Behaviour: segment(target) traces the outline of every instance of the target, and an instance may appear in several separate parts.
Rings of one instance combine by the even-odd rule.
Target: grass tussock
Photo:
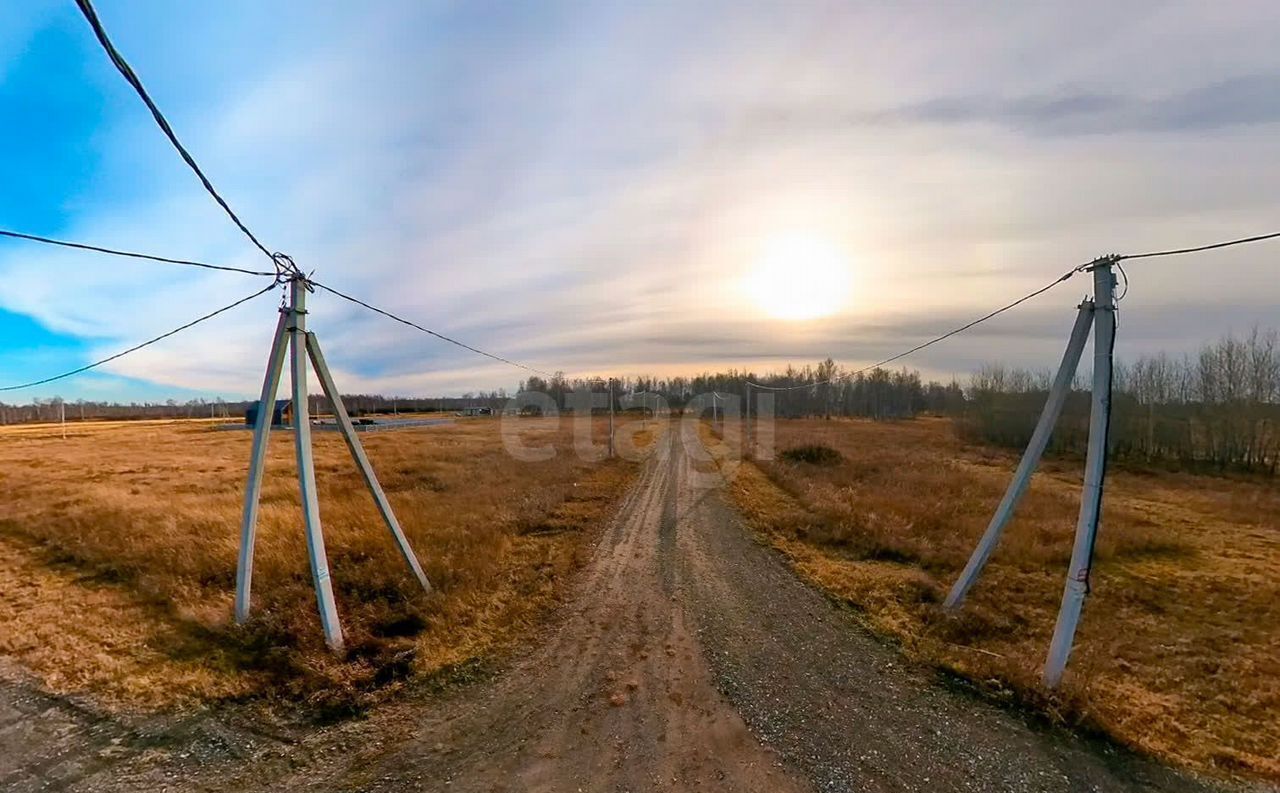
[[[560,597],[565,579],[580,563],[581,537],[604,518],[636,468],[622,461],[582,462],[573,452],[569,423],[528,419],[520,431],[528,445],[553,444],[559,453],[548,462],[520,462],[505,452],[496,421],[481,420],[361,436],[369,457],[435,590],[424,594],[398,554],[338,434],[314,432],[320,510],[347,652],[338,658],[323,647],[303,534],[291,433],[273,433],[263,491],[255,559],[252,620],[240,627],[231,621],[239,526],[251,433],[213,431],[197,422],[78,427],[64,442],[57,431],[0,434],[0,652],[15,658],[55,691],[92,693],[118,705],[147,708],[264,694],[306,700],[324,713],[346,713],[408,677],[452,669],[516,640]]]
[[[776,426],[777,449],[831,446],[844,460],[836,465],[816,466],[780,458],[741,466],[731,490],[755,530],[786,555],[801,575],[859,612],[868,627],[899,642],[909,656],[968,678],[998,697],[1018,700],[1073,726],[1103,732],[1138,750],[1204,771],[1280,781],[1280,493],[1273,482],[1118,471],[1109,476],[1092,586],[1066,678],[1056,693],[1043,690],[1039,677],[1055,620],[1078,511],[1080,465],[1050,462],[1042,468],[982,577],[962,609],[950,615],[940,605],[988,522],[1018,461],[1012,452],[962,445],[943,419],[887,425],[868,421],[779,421]]]
[[[832,466],[837,465],[843,461],[843,456],[836,449],[824,444],[811,443],[785,449],[779,455],[781,459],[791,462],[823,466]]]

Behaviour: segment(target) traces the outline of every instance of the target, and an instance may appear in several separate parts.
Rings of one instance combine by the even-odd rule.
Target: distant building
[[[292,404],[290,399],[275,400],[272,412],[272,418],[271,423],[272,427],[283,427],[292,426],[293,420],[293,413]],[[250,427],[256,426],[259,407],[259,402],[253,402],[245,410],[245,424]]]

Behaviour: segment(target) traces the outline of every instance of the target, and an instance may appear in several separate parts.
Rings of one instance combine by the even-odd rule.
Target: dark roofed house
[[[292,425],[292,408],[290,399],[281,399],[275,401],[272,412],[271,427],[286,427]],[[247,407],[245,413],[245,424],[250,427],[255,427],[260,403],[254,402]]]

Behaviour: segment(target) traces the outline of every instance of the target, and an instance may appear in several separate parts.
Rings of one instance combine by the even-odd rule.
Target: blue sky
[[[1201,3],[794,2],[512,3],[175,3],[101,0],[98,11],[115,41],[220,189],[269,247],[287,252],[318,278],[476,345],[571,375],[676,372],[723,366],[764,368],[832,356],[849,365],[878,360],[1048,281],[1071,265],[1104,252],[1184,245],[1280,227],[1280,52],[1273,46],[1280,10],[1275,2]],[[264,263],[198,186],[100,51],[72,3],[39,0],[0,7],[0,227],[106,245],[258,268]],[[0,384],[38,378],[129,346],[257,289],[253,279],[128,262],[1,241],[0,254]],[[1276,250],[1258,246],[1185,261],[1134,262],[1118,348],[1121,355],[1193,349],[1202,340],[1276,320]],[[5,397],[245,397],[257,388],[276,301],[266,296],[204,326],[111,365],[104,372]],[[447,393],[514,385],[522,375],[326,297],[315,297],[312,320],[345,391]],[[743,283],[772,239],[799,231],[828,241],[846,257],[851,290],[836,314],[802,322],[775,320],[745,295]],[[1083,281],[908,362],[937,377],[964,373],[984,360],[1045,367],[1056,360]]]

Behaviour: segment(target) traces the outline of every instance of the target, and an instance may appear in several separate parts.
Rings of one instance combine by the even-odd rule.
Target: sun
[[[815,234],[795,232],[775,236],[766,240],[745,285],[748,294],[760,309],[773,318],[794,321],[816,319],[834,314],[844,305],[848,297],[851,278],[848,258],[840,246],[829,239]]]

